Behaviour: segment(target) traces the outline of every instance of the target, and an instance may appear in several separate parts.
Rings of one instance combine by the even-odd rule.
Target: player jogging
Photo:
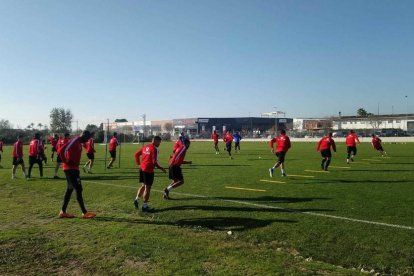
[[[40,177],[43,177],[43,166],[41,154],[42,150],[42,144],[40,140],[40,134],[36,133],[34,137],[31,141],[29,145],[29,162],[28,177],[30,180],[31,176],[31,172],[34,164],[38,164],[40,175]]]
[[[47,139],[50,144],[51,144],[52,148],[51,161],[53,161],[55,152],[57,151],[57,145],[59,140],[59,136],[56,134],[55,133],[54,137],[50,137]]]
[[[235,143],[235,151],[236,153],[240,151],[240,142],[242,138],[239,133],[240,132],[235,132],[237,133],[233,135],[233,140]]]
[[[219,136],[216,131],[217,130],[214,130],[212,135],[211,138],[213,141],[214,146],[215,150],[215,153],[218,154],[219,154],[219,148],[218,146]]]
[[[346,140],[345,142],[347,146],[347,164],[349,164],[349,160],[354,161],[354,157],[357,153],[357,150],[356,143],[360,144],[360,142],[357,135],[355,134],[353,130],[350,130],[347,136],[346,135]]]
[[[90,131],[84,131],[81,136],[78,136],[71,139],[64,145],[58,149],[58,153],[62,161],[63,165],[63,170],[65,174],[67,182],[67,186],[62,207],[58,217],[63,218],[73,218],[74,215],[67,213],[66,210],[70,200],[72,194],[74,189],[76,192],[77,200],[81,209],[83,218],[88,219],[92,218],[96,216],[96,213],[88,212],[85,206],[82,194],[83,188],[81,182],[79,168],[80,161],[81,157],[82,147],[82,143],[86,142],[91,136]]]
[[[91,170],[94,163],[94,153],[96,152],[94,148],[94,141],[93,136],[94,138],[94,132],[91,132],[91,136],[86,143],[83,144],[84,148],[85,148],[87,157],[88,157],[88,161],[86,163],[83,167],[84,172],[92,173],[92,171]]]
[[[183,164],[192,164],[192,161],[185,161],[184,159],[187,151],[190,145],[190,141],[187,139],[185,139],[183,144],[178,148],[176,150],[171,158],[169,162],[169,178],[172,182],[164,190],[163,198],[166,199],[170,199],[169,194],[171,190],[180,186],[184,184],[184,178],[182,173],[181,166]]]
[[[379,151],[381,154],[381,156],[387,155],[387,154],[384,150],[382,146],[382,141],[379,137],[374,134],[372,134],[371,137],[372,137],[371,144],[375,150]]]
[[[117,139],[117,132],[114,132],[109,144],[109,150],[111,158],[111,160],[107,167],[107,169],[113,168],[112,167],[113,163],[115,162],[116,156],[116,149],[119,144],[118,140]]]
[[[317,146],[317,151],[320,151],[322,157],[321,168],[326,171],[328,171],[328,168],[330,164],[332,155],[331,150],[331,146],[334,152],[336,152],[336,146],[334,141],[332,138],[332,133],[329,133],[329,134],[323,137],[319,142]]]
[[[287,152],[291,146],[290,140],[288,136],[287,137],[286,132],[285,130],[281,130],[281,134],[271,140],[270,140],[269,144],[271,148],[271,152],[273,153],[275,152],[274,147],[274,143],[276,143],[276,155],[278,158],[278,160],[271,169],[270,167],[269,170],[270,177],[273,177],[274,171],[274,170],[280,166],[282,175],[282,177],[286,177],[286,174],[284,169],[284,165],[285,157]]]
[[[24,173],[26,180],[28,177],[28,176],[26,172],[25,166],[23,158],[23,146],[22,135],[17,136],[17,140],[14,144],[13,146],[13,150],[12,154],[13,158],[12,165],[13,165],[12,170],[12,179],[13,179],[17,178],[15,174],[18,166],[21,165],[23,173]]]
[[[233,158],[231,154],[231,151],[232,147],[233,135],[229,132],[231,131],[227,131],[223,138],[224,143],[225,141],[226,147],[226,151],[228,152],[230,159],[234,159]]]
[[[151,144],[144,145],[142,148],[135,153],[135,159],[136,163],[140,168],[139,177],[139,181],[141,185],[137,192],[136,198],[134,199],[134,205],[137,210],[139,207],[139,198],[143,198],[142,212],[152,212],[153,210],[148,206],[148,202],[150,197],[151,188],[154,180],[154,169],[155,167],[166,173],[165,169],[159,165],[158,160],[158,156],[159,152],[158,148],[161,142],[161,138],[159,136],[155,136],[153,139]]]

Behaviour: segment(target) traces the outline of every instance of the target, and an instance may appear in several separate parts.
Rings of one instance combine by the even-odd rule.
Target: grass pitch
[[[39,178],[37,166],[32,173],[33,181],[26,181],[18,170],[18,179],[11,180],[11,147],[6,147],[1,161],[4,168],[0,170],[0,274],[147,274],[166,275],[173,274],[196,275],[202,274],[227,275],[301,275],[305,274],[354,275],[363,270],[375,273],[414,274],[414,144],[384,144],[389,157],[382,158],[366,143],[359,146],[355,162],[346,165],[346,149],[342,143],[338,143],[338,153],[334,154],[329,172],[320,171],[320,155],[315,151],[316,143],[294,143],[286,158],[286,178],[282,178],[278,170],[272,179],[267,172],[276,160],[264,142],[241,142],[242,151],[230,160],[224,151],[215,156],[211,142],[193,142],[187,154],[187,160],[192,160],[194,165],[183,165],[185,184],[171,193],[172,200],[162,200],[162,191],[169,181],[166,175],[157,170],[150,205],[157,210],[152,214],[144,214],[134,209],[133,202],[138,184],[137,167],[134,162],[134,153],[141,145],[122,145],[122,167],[104,171],[104,146],[97,146],[97,157],[93,175],[81,172],[87,209],[98,213],[94,220],[82,220],[74,194],[67,211],[76,214],[78,218],[64,220],[56,218],[62,203],[66,183],[64,179],[54,181],[52,163],[46,166],[44,179]],[[166,167],[173,143],[161,143],[160,163]]]

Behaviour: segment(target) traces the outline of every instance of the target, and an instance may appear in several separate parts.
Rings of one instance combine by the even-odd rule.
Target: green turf
[[[103,160],[104,146],[97,146],[97,160],[93,174],[82,174],[85,201],[88,209],[97,212],[98,216],[92,220],[79,219],[79,208],[73,195],[68,211],[77,215],[76,219],[64,220],[57,218],[65,189],[65,180],[53,180],[52,165],[45,167],[45,178],[39,179],[37,166],[33,171],[33,181],[25,181],[19,168],[16,180],[11,180],[11,148],[6,146],[2,161],[4,168],[0,170],[0,274],[149,274],[168,275],[172,274],[195,275],[203,274],[226,275],[299,275],[307,274],[342,275],[357,275],[361,269],[383,273],[414,274],[414,171],[414,144],[384,144],[390,158],[382,158],[367,144],[361,144],[354,163],[347,165],[344,145],[340,142],[328,174],[320,171],[320,158],[313,143],[294,143],[286,158],[287,178],[282,178],[279,171],[270,179],[267,169],[276,161],[264,142],[242,142],[242,152],[235,154],[231,161],[226,154],[215,155],[211,142],[193,142],[186,159],[193,161],[193,165],[182,165],[186,183],[171,193],[172,200],[163,200],[161,191],[168,183],[167,175],[157,171],[150,204],[157,211],[153,214],[144,214],[134,209],[132,204],[137,188],[137,171],[133,155],[140,145],[123,145],[121,168],[105,171]],[[173,143],[163,143],[160,148],[160,163],[166,166]],[[253,190],[236,190],[225,187],[247,188]],[[286,183],[264,182],[259,180],[281,181]]]

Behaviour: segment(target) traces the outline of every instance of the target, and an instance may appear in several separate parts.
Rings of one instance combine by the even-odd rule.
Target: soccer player
[[[169,178],[172,182],[164,190],[163,198],[166,199],[170,199],[169,194],[171,190],[180,186],[184,184],[184,178],[182,173],[181,166],[183,164],[192,164],[192,161],[185,161],[184,159],[187,151],[190,145],[190,141],[191,140],[185,139],[183,144],[178,148],[176,150],[171,158],[169,162]]]
[[[16,179],[16,175],[15,175],[18,165],[21,165],[23,173],[24,173],[26,180],[28,177],[28,176],[26,172],[25,166],[23,158],[23,146],[22,135],[17,136],[17,140],[14,144],[13,146],[13,150],[12,154],[13,158],[12,165],[13,165],[12,170],[12,179]]]
[[[224,143],[225,141],[226,146],[226,150],[228,153],[230,157],[230,159],[234,159],[233,158],[231,154],[231,151],[232,147],[233,135],[229,132],[231,131],[227,131],[223,138]]]
[[[354,157],[357,153],[357,150],[356,143],[360,144],[360,142],[357,135],[355,134],[353,130],[350,130],[347,136],[346,135],[346,140],[345,142],[347,146],[347,164],[349,164],[349,160],[354,161]]]
[[[233,135],[233,140],[235,143],[235,152],[238,153],[236,152],[240,151],[240,142],[242,138],[239,133],[240,132],[235,132],[237,133]]]
[[[30,180],[31,176],[31,172],[34,164],[38,164],[39,167],[40,177],[43,177],[43,165],[41,155],[42,147],[40,139],[40,133],[36,133],[29,145],[29,162],[28,177]]]
[[[0,137],[0,161],[1,163],[1,158],[2,158],[1,154],[3,153],[3,138]],[[0,163],[0,168],[3,168],[1,164]]]
[[[107,169],[113,168],[112,167],[113,163],[115,162],[116,156],[116,149],[119,144],[118,140],[117,139],[117,132],[114,132],[109,144],[109,151],[111,156],[111,160],[107,167]]]
[[[59,149],[63,147],[69,141],[70,135],[67,131],[65,134],[64,132],[64,136],[63,138],[59,138],[58,142],[56,146],[57,153],[60,150]],[[61,157],[57,154],[56,163],[54,174],[54,179],[59,179],[58,172],[60,166],[62,162],[62,161]]]
[[[94,138],[94,131],[93,133],[92,131],[91,136],[87,142],[83,144],[84,148],[85,148],[88,159],[88,160],[84,166],[83,167],[84,172],[92,173],[92,171],[91,170],[94,163],[94,153],[96,152],[94,148],[94,141],[93,136]]]
[[[278,160],[271,169],[270,167],[269,170],[270,177],[273,177],[274,171],[274,170],[280,166],[282,175],[282,177],[286,177],[285,169],[284,165],[285,157],[287,153],[291,146],[290,140],[288,136],[287,137],[286,132],[285,130],[281,130],[281,134],[271,140],[270,140],[269,144],[271,148],[271,152],[273,153],[275,152],[274,147],[274,143],[276,143],[276,155],[278,158]]]
[[[336,146],[335,142],[332,138],[332,133],[329,133],[329,134],[323,137],[319,142],[317,146],[317,151],[320,151],[322,157],[321,168],[326,171],[328,171],[328,168],[330,164],[332,155],[331,150],[331,146],[334,152],[336,152]]]
[[[381,157],[382,156],[386,155],[386,153],[383,148],[381,142],[382,144],[382,140],[379,137],[374,134],[372,134],[371,137],[372,137],[371,144],[375,150],[379,151],[381,153]]]
[[[219,154],[219,148],[218,146],[219,136],[216,131],[217,130],[214,130],[212,135],[211,138],[212,139],[213,139],[214,146],[216,154]]]
[[[136,198],[134,199],[134,205],[137,210],[139,207],[139,198],[143,198],[142,212],[152,212],[153,210],[148,206],[148,202],[150,197],[151,187],[153,183],[154,179],[154,169],[155,167],[166,173],[165,169],[159,165],[158,160],[158,156],[159,152],[158,148],[161,142],[161,138],[159,136],[155,136],[153,139],[151,144],[144,145],[140,150],[135,153],[135,159],[136,163],[140,168],[140,175],[139,177],[141,185],[137,192]]]
[[[86,142],[91,136],[89,131],[85,130],[80,137],[78,136],[71,139],[68,142],[58,149],[58,153],[61,159],[63,164],[63,168],[66,178],[67,182],[67,186],[62,207],[58,217],[63,218],[74,218],[74,215],[66,212],[67,207],[69,202],[74,189],[76,191],[77,199],[82,212],[82,217],[86,219],[92,218],[96,216],[96,213],[88,212],[85,206],[82,194],[83,188],[81,182],[79,168],[80,161],[81,157],[82,147],[82,143]]]
[[[45,141],[44,139],[40,139],[39,142],[39,155],[42,162],[44,161],[45,164],[47,164],[47,157],[45,153],[46,151]]]
[[[59,140],[59,136],[56,134],[55,133],[54,137],[50,137],[49,136],[48,141],[52,146],[51,162],[52,160],[53,162],[55,152],[57,151],[57,144]]]

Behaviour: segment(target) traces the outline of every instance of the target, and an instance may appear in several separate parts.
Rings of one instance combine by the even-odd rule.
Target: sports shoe
[[[349,164],[349,159],[347,159],[346,163]]]
[[[287,177],[286,173],[282,173],[281,177],[282,176],[283,177]]]
[[[61,211],[60,210],[59,217],[60,218],[74,218],[75,216],[71,214]]]
[[[137,209],[139,208],[139,203],[137,199],[135,199],[133,203],[136,210]]]
[[[273,168],[269,168],[269,173],[270,177],[273,177],[274,169]]]
[[[87,172],[85,167],[83,167],[84,174],[85,173]]]
[[[167,188],[164,189],[163,198],[166,199],[170,199],[169,194],[169,192]]]
[[[154,209],[149,207],[149,206],[145,207],[142,207],[142,212],[150,213],[154,212]]]
[[[15,179],[17,177],[14,175],[13,174],[11,179]]]
[[[56,179],[60,179],[60,177],[56,175],[52,178]]]
[[[93,218],[97,215],[96,214],[92,212],[87,212],[85,213],[81,216],[85,219],[88,219]]]

